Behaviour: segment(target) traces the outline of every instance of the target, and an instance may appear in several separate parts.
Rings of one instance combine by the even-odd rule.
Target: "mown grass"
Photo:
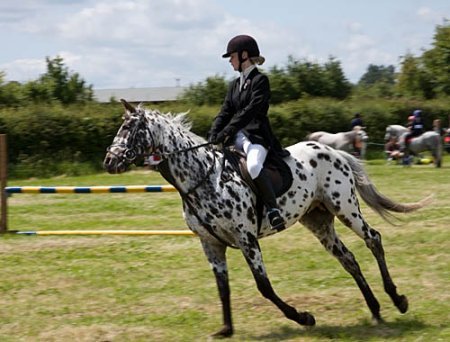
[[[371,225],[381,232],[391,273],[401,293],[408,296],[411,310],[405,315],[399,314],[384,292],[376,262],[362,241],[337,222],[337,230],[354,254],[380,302],[387,324],[376,326],[371,325],[369,312],[356,285],[351,278],[306,229],[297,225],[280,234],[261,240],[265,261],[272,284],[280,296],[300,310],[308,310],[316,316],[317,326],[312,329],[305,329],[288,320],[269,302],[261,296],[239,251],[228,250],[234,319],[236,332],[231,341],[324,341],[331,340],[354,341],[445,341],[450,339],[450,233],[447,226],[450,209],[450,171],[448,158],[442,169],[425,166],[403,167],[374,162],[365,167],[380,191],[398,201],[412,202],[434,193],[434,202],[422,210],[403,217],[400,226],[390,226],[366,207],[362,210]],[[221,326],[221,310],[214,278],[205,259],[197,238],[185,236],[174,237],[150,236],[28,236],[6,235],[0,237],[0,341],[204,341]],[[51,195],[15,195],[9,198],[9,229],[27,230],[60,229],[187,229],[182,219],[180,200],[177,193],[145,194]],[[10,181],[10,185],[97,185],[164,184],[159,174],[142,171],[134,171],[123,175],[105,175]]]

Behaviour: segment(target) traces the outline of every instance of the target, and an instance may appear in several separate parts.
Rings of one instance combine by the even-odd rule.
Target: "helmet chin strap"
[[[241,72],[242,72],[242,64],[247,60],[249,59],[247,58],[244,59],[242,56],[243,55],[243,51],[239,51],[238,53],[239,63],[238,71]]]

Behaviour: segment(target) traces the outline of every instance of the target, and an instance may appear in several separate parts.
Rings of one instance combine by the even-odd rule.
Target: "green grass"
[[[315,315],[318,324],[312,329],[305,329],[288,320],[268,301],[261,296],[239,251],[228,250],[233,312],[236,332],[231,341],[362,341],[445,341],[450,339],[450,233],[448,227],[450,203],[450,160],[446,159],[442,169],[425,166],[404,167],[371,162],[366,167],[371,178],[381,192],[398,201],[414,202],[434,192],[434,202],[422,210],[403,217],[401,225],[392,227],[364,206],[363,212],[370,224],[382,234],[387,258],[391,273],[400,293],[408,295],[411,309],[404,316],[398,312],[384,292],[376,262],[362,241],[340,224],[336,225],[338,232],[355,256],[381,305],[386,324],[373,327],[370,321],[370,314],[357,287],[351,278],[306,229],[297,225],[280,234],[261,240],[265,261],[272,284],[280,296],[300,310],[308,310]],[[214,278],[206,261],[197,238],[185,236],[33,236],[4,235],[0,237],[0,341],[206,341],[208,335],[221,326],[221,310]],[[9,198],[9,229],[25,230],[62,229],[187,229],[182,217],[179,195],[175,193],[153,193],[149,194],[32,195],[18,194]],[[9,186],[32,185],[68,185],[79,186],[96,185],[165,184],[157,173],[134,171],[123,175],[100,174],[92,176],[10,181]]]

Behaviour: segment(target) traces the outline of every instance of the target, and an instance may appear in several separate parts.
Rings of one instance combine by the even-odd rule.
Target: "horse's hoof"
[[[227,338],[232,336],[233,334],[233,328],[229,326],[224,326],[222,329],[215,333],[210,336],[213,338]]]
[[[398,309],[401,313],[406,313],[408,309],[408,300],[406,296],[405,295],[401,295],[397,301],[396,300],[396,305]]]
[[[302,325],[309,326],[314,326],[316,323],[314,316],[307,312],[299,312],[299,318],[298,323]]]
[[[373,315],[372,320],[373,325],[379,325],[385,323],[384,319],[380,316],[374,316]]]

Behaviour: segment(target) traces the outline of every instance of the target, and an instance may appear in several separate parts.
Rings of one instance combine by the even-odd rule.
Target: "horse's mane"
[[[175,113],[170,112],[166,113],[163,113],[156,109],[147,109],[140,105],[139,104],[138,109],[144,110],[146,114],[152,114],[164,118],[170,126],[174,127],[178,127],[184,130],[190,131],[192,127],[192,123],[187,117],[190,111],[189,110],[185,112]]]

